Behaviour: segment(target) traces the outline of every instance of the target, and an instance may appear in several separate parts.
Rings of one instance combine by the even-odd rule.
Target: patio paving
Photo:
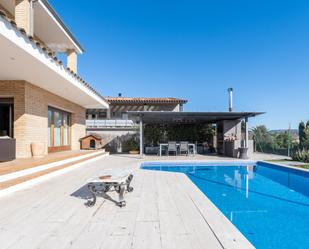
[[[20,191],[0,199],[0,234],[1,248],[28,248],[52,248],[111,249],[115,248],[120,249],[151,249],[194,248],[198,249],[211,248],[253,248],[247,241],[185,175],[179,173],[139,170],[139,164],[143,161],[133,156],[121,155],[113,155],[108,157],[94,161],[85,166],[46,181],[31,188]],[[132,183],[134,191],[126,195],[127,204],[126,208],[119,208],[111,201],[99,198],[94,208],[86,208],[83,204],[89,195],[84,182],[105,168],[127,168],[136,169]],[[110,193],[111,198],[116,198],[115,193]]]

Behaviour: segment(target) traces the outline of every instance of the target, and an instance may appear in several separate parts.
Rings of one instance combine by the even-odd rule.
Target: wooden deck
[[[172,249],[239,248],[243,249],[253,248],[247,241],[185,175],[178,173],[174,173],[142,170],[138,169],[141,160],[132,157],[120,156],[110,156],[90,163],[85,167],[81,167],[28,189],[20,191],[6,197],[0,198],[0,234],[1,248],[19,249],[24,248],[46,248],[115,249]],[[126,208],[119,208],[111,201],[100,197],[94,208],[86,208],[83,204],[88,196],[88,192],[85,186],[86,179],[98,174],[104,168],[135,168],[133,183],[134,191],[126,195],[127,204]],[[110,193],[111,198],[116,198],[115,193]]]
[[[58,152],[54,153],[50,153],[44,157],[40,158],[33,158],[17,159],[12,161],[6,162],[0,162],[0,175],[3,175],[16,172],[17,171],[23,170],[35,167],[42,165],[51,163],[71,158],[91,153],[93,153],[93,150],[72,150],[70,151]]]

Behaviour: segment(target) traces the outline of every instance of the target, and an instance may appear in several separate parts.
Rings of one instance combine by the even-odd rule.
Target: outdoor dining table
[[[168,147],[168,143],[160,143],[159,154],[159,156],[162,156],[162,148],[164,147]],[[189,147],[193,148],[193,155],[197,154],[196,153],[196,148],[194,143],[188,143],[188,147],[191,148]],[[180,145],[180,143],[176,143],[176,146],[179,147]]]

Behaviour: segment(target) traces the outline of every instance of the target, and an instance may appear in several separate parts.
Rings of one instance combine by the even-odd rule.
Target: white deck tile
[[[239,248],[243,249],[251,248],[243,237],[196,187],[184,174],[141,170],[135,172],[132,184],[134,192],[126,194],[127,207],[119,208],[111,201],[100,198],[92,209],[84,206],[86,200],[79,197],[87,195],[87,189],[83,188],[87,179],[98,174],[103,168],[138,168],[141,161],[135,158],[123,156],[111,156],[52,179],[28,189],[0,198],[0,234],[1,248],[19,249],[23,248],[58,249],[64,248],[85,249],[130,249],[183,249],[223,248],[217,238],[228,248]],[[109,193],[111,198],[117,199],[116,192]]]

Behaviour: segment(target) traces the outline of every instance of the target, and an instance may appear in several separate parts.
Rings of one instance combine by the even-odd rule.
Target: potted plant
[[[35,158],[39,158],[44,157],[45,153],[45,144],[43,143],[31,143],[31,148],[32,156]]]
[[[132,136],[129,140],[127,140],[125,144],[126,148],[129,152],[131,154],[139,154],[139,144],[137,140],[137,137],[136,136]]]

